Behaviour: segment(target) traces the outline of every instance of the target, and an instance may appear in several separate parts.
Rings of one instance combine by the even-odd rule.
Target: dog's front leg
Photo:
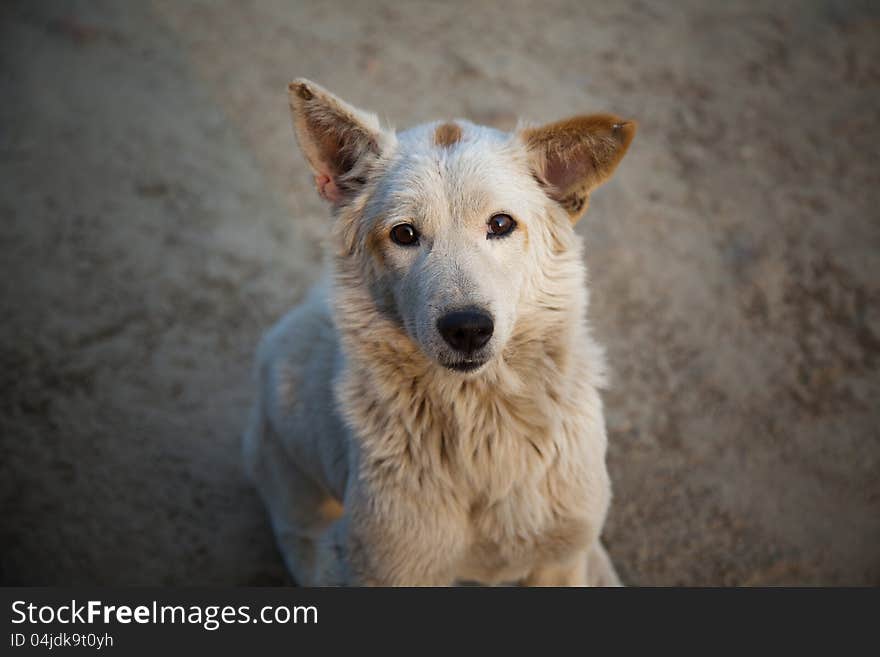
[[[588,585],[592,586],[607,587],[621,587],[623,585],[615,569],[612,561],[601,541],[597,540],[593,545],[588,553],[587,564],[587,575]]]
[[[587,561],[580,556],[567,562],[546,563],[535,567],[529,574],[523,582],[523,586],[550,587],[558,587],[587,586]]]
[[[357,584],[350,569],[349,542],[349,517],[344,515],[328,526],[317,540],[316,544],[312,585],[319,586],[351,586]]]
[[[523,582],[524,586],[583,586],[616,587],[622,585],[608,554],[600,541],[595,540],[585,554],[579,552],[576,558],[568,562],[543,564],[535,567]]]
[[[347,514],[330,525],[317,540],[312,578],[309,583],[316,586],[441,586],[450,584],[453,577],[443,565],[444,560],[430,545],[405,531],[401,534],[393,535],[394,529],[379,530],[375,527],[360,528]]]

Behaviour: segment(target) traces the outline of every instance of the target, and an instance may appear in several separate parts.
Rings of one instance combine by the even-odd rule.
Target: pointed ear
[[[299,144],[314,173],[316,186],[321,196],[335,205],[343,204],[354,195],[365,182],[365,173],[370,164],[381,156],[394,142],[394,134],[382,130],[375,115],[358,110],[311,81],[301,78],[289,83],[289,98],[294,126]]]
[[[623,157],[636,132],[637,124],[609,114],[598,114],[586,116],[578,116],[540,127],[522,129],[518,132],[529,153],[533,171],[546,190],[549,196],[565,208],[573,223],[582,215],[588,203],[590,192],[609,178]]]

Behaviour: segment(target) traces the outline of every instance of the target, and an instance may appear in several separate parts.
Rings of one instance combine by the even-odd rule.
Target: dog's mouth
[[[453,362],[440,362],[443,366],[449,369],[460,372],[472,372],[477,370],[487,363],[487,360],[469,359],[470,360],[465,360]]]

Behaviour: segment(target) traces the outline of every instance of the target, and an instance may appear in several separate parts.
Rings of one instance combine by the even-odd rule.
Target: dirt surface
[[[509,129],[519,117],[542,121],[580,112],[613,111],[640,120],[641,131],[614,181],[597,193],[578,230],[585,236],[594,297],[591,315],[615,376],[606,397],[615,498],[605,536],[626,582],[647,585],[880,584],[880,16],[873,2],[754,3],[644,2],[382,3],[198,2],[6,2],[0,5],[0,248],[4,276],[0,277],[0,578],[7,584],[289,584],[256,496],[243,479],[238,442],[250,397],[250,360],[260,333],[297,301],[316,276],[328,215],[294,146],[286,104],[286,82],[302,74],[402,127],[437,118],[463,117]]]

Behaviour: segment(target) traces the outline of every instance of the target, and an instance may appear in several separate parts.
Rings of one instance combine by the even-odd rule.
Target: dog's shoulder
[[[325,392],[329,384],[321,385],[317,378],[332,376],[339,353],[338,336],[333,319],[329,298],[329,284],[324,280],[313,287],[301,303],[288,312],[262,337],[257,351],[256,364],[256,374],[270,418],[277,421],[293,412],[297,404],[308,403],[308,398],[316,389]]]
[[[314,345],[308,341],[304,342],[304,338],[327,336],[326,334],[333,331],[333,323],[329,297],[329,283],[325,278],[311,288],[301,303],[291,309],[261,337],[257,353],[257,361],[261,366],[270,365],[289,355],[294,355],[301,350],[309,349]]]

